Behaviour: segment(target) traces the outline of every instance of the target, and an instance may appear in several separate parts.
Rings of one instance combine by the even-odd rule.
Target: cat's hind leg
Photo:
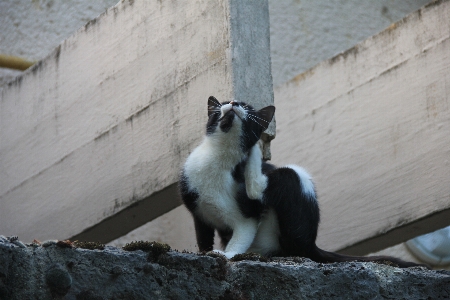
[[[194,223],[196,234],[197,243],[200,251],[210,251],[213,249],[214,239],[214,228],[213,228],[204,222],[198,217],[194,215]]]
[[[319,213],[319,208],[313,184],[309,175],[305,170],[297,166],[289,166],[274,170],[268,174],[268,186],[264,193],[264,202],[275,210],[278,219],[280,234],[280,244],[283,255],[294,255],[308,257],[315,248],[315,244],[320,216]]]
[[[247,252],[259,253],[261,255],[269,257],[280,253],[280,247],[279,238],[280,234],[277,216],[273,209],[267,209],[262,215],[256,236],[250,248]]]

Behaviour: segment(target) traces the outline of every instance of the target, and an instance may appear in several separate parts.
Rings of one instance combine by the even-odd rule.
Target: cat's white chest
[[[196,213],[200,216],[207,222],[219,228],[233,228],[235,223],[242,218],[240,211],[235,199],[237,187],[231,173],[234,163],[231,159],[228,166],[224,160],[222,155],[222,161],[217,161],[218,157],[208,149],[206,144],[195,149],[188,159],[184,167],[184,171],[188,179],[189,187],[198,194],[198,198],[196,202]]]
[[[197,213],[206,221],[219,228],[233,228],[240,213],[239,209],[235,200],[236,188],[233,182],[231,175],[221,174],[224,176],[211,176],[209,179],[211,180],[207,188],[199,189],[198,191],[199,197],[197,201]],[[223,181],[218,185],[214,179]]]

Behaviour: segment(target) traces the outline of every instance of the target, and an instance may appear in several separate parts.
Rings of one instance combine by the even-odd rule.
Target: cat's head
[[[274,115],[275,110],[275,106],[268,106],[256,111],[252,106],[242,102],[233,101],[220,103],[215,97],[210,96],[208,100],[208,112],[207,135],[214,135],[214,137],[220,139],[239,138],[244,151],[248,151],[251,147],[257,143],[260,138],[262,133],[266,130]]]

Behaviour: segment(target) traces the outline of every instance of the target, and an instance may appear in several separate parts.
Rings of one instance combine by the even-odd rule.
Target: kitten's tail
[[[385,264],[392,265],[400,268],[417,267],[415,266],[425,267],[429,269],[431,268],[427,265],[404,261],[398,258],[389,256],[355,256],[343,255],[338,253],[326,251],[319,248],[316,245],[315,248],[312,252],[310,258],[314,261],[322,263],[345,262],[355,261],[364,262],[379,262]]]

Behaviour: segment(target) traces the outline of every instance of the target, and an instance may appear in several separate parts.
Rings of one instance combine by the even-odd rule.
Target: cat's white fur
[[[295,171],[297,174],[301,182],[302,187],[302,191],[304,194],[312,196],[310,199],[314,199],[314,201],[316,201],[314,184],[311,176],[305,169],[301,167],[296,165],[291,164],[286,166],[286,167],[291,169]]]

